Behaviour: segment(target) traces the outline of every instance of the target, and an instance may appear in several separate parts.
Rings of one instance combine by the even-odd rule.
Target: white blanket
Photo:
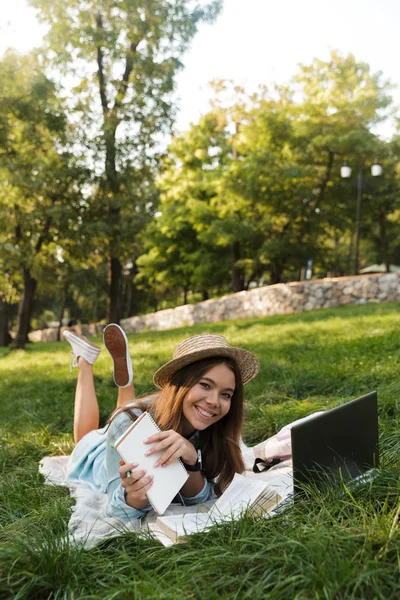
[[[114,537],[126,532],[139,532],[148,531],[148,524],[153,523],[158,515],[154,511],[150,511],[145,518],[137,520],[123,520],[115,517],[111,517],[106,514],[107,500],[107,495],[90,489],[80,484],[75,484],[66,480],[66,473],[68,456],[46,456],[39,462],[39,471],[44,476],[46,485],[57,485],[69,488],[71,495],[75,500],[68,526],[69,535],[71,543],[75,545],[82,545],[86,548],[90,548],[106,538]],[[255,456],[255,449],[247,447],[243,442],[241,448],[245,464],[247,475],[267,479],[277,475],[276,471],[285,469],[290,471],[290,461],[282,462],[264,473],[256,474],[252,473]],[[171,505],[164,515],[190,513],[198,512],[198,505],[186,507],[180,505]],[[215,502],[215,497],[202,505],[210,508]],[[259,444],[257,450],[257,457],[261,456]],[[272,456],[276,457],[278,453],[275,448]],[[288,447],[285,447],[285,459],[287,456]],[[288,441],[286,431],[285,443]]]
[[[75,499],[75,504],[72,508],[72,513],[68,525],[70,540],[73,545],[81,545],[88,549],[105,539],[117,536],[127,532],[139,532],[148,530],[147,525],[155,521],[157,515],[154,511],[150,511],[145,518],[134,520],[125,520],[106,515],[107,501],[107,495],[88,488],[80,484],[75,484],[66,480],[66,473],[68,456],[46,456],[39,462],[39,471],[45,478],[45,485],[57,485],[69,488],[71,497]],[[198,506],[185,507],[181,505],[171,505],[164,515],[190,513],[198,511]],[[206,507],[210,508],[216,499],[203,503]]]

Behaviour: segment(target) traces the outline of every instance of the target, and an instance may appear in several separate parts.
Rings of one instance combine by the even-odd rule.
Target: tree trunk
[[[247,281],[245,280],[244,279],[243,285],[243,289],[247,291],[248,291],[250,283],[254,281],[256,281],[257,276],[259,280],[258,273],[256,272],[252,272]],[[257,284],[258,286],[258,282],[256,282]]]
[[[386,223],[386,216],[384,212],[380,210],[378,219],[379,223],[380,242],[381,258],[383,263],[385,264],[386,272],[390,273],[389,246]]]
[[[202,296],[202,300],[205,301],[209,299],[209,295],[208,291],[203,289],[201,292]]]
[[[119,251],[120,223],[120,202],[119,195],[120,191],[116,163],[117,150],[116,141],[116,133],[121,120],[119,113],[127,92],[129,77],[133,67],[133,55],[136,50],[137,44],[131,42],[125,58],[125,68],[118,87],[118,93],[112,106],[109,101],[107,87],[108,82],[104,65],[104,51],[100,41],[97,47],[97,56],[99,92],[103,115],[103,138],[105,146],[105,190],[110,196],[110,201],[108,213],[112,230],[109,242],[108,288],[107,311],[108,322],[119,323],[121,316],[121,296],[122,266],[120,260],[117,256]],[[102,15],[99,11],[96,15],[96,28],[103,36],[104,28]]]
[[[118,188],[117,173],[115,163],[116,150],[115,146],[116,124],[113,122],[109,123],[105,121],[104,127],[106,147],[106,158],[105,171],[107,182],[107,189],[111,192],[112,202],[118,205],[109,207],[109,221],[112,226],[112,232],[110,240],[110,254],[108,260],[108,282],[107,315],[108,323],[119,323],[121,316],[121,300],[122,268],[121,262],[115,254],[117,253],[119,233],[120,209],[117,202],[118,196]]]
[[[126,284],[126,308],[124,316],[127,318],[133,316],[135,308],[135,302],[134,285],[131,277],[130,276]]]
[[[336,278],[339,274],[340,269],[339,268],[339,246],[340,248],[339,239],[339,232],[336,231],[334,234],[334,240],[333,238],[334,246],[334,275]]]
[[[19,306],[17,320],[17,335],[12,347],[19,349],[23,349],[28,339],[28,335],[30,328],[30,324],[33,306],[33,302],[35,295],[37,285],[37,281],[31,275],[30,269],[27,267],[23,267],[23,281],[24,285],[23,294]]]
[[[232,289],[234,293],[238,292],[243,290],[244,282],[239,269],[236,264],[240,257],[240,246],[238,242],[233,242],[231,250],[231,260],[232,282]]]
[[[350,239],[348,254],[346,262],[346,272],[347,276],[350,272],[351,268],[351,263],[353,259],[353,252],[354,238],[354,234],[355,233],[351,232]]]
[[[127,287],[127,312],[126,317],[134,316],[137,310],[136,295],[136,287],[134,281],[134,277],[136,276],[137,272],[136,260],[133,260],[132,266],[130,269],[128,282]]]
[[[126,310],[128,288],[126,278],[122,273],[120,288],[120,318],[124,318]]]
[[[121,288],[122,268],[120,260],[114,256],[109,259],[108,280],[109,287],[108,300],[108,323],[119,323],[121,316]]]
[[[97,323],[98,321],[98,306],[99,304],[98,300],[99,296],[99,279],[97,274],[96,273],[95,284],[95,296],[93,306],[93,323]]]
[[[9,333],[9,304],[0,299],[0,347],[8,346],[11,341],[11,337]]]
[[[324,175],[322,179],[321,183],[319,187],[319,192],[315,202],[316,203],[310,204],[310,208],[306,216],[301,229],[297,237],[297,242],[300,246],[302,244],[305,237],[310,236],[311,232],[312,219],[315,217],[316,210],[319,209],[325,197],[325,193],[329,182],[331,178],[331,175],[334,158],[334,153],[328,149],[328,159]]]
[[[62,300],[59,318],[59,325],[57,333],[57,341],[61,341],[61,329],[63,325],[63,321],[65,309],[67,302],[67,297],[69,285],[68,281],[64,283],[63,290]]]
[[[284,268],[284,263],[283,263],[279,261],[276,261],[272,263],[271,274],[271,285],[276,284],[281,282],[283,272]]]

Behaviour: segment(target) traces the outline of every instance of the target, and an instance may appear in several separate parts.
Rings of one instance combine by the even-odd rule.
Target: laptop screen
[[[307,421],[294,426],[291,431],[293,463],[293,478],[295,491],[304,483],[314,483],[319,484],[324,481],[353,478],[371,468],[379,466],[379,450],[378,445],[379,439],[377,401],[377,392],[372,392],[361,397],[329,410]]]

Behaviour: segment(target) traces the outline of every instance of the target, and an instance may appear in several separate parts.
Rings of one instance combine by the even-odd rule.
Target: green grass
[[[190,334],[208,331],[223,333],[231,343],[255,352],[263,365],[259,376],[247,386],[247,420],[243,437],[251,445],[276,432],[284,424],[316,410],[329,408],[376,388],[379,396],[382,464],[378,478],[355,491],[328,489],[321,496],[314,491],[309,499],[268,520],[245,518],[190,538],[187,544],[165,549],[154,540],[129,534],[107,541],[87,552],[70,546],[65,535],[72,502],[66,489],[44,486],[36,465],[43,455],[70,453],[72,446],[73,399],[77,372],[68,371],[69,346],[66,342],[29,345],[25,351],[0,351],[0,598],[57,599],[205,598],[276,599],[386,599],[399,597],[400,536],[399,529],[400,483],[400,304],[356,306],[262,319],[221,323],[163,332],[149,332],[128,336],[135,369],[137,393],[144,394],[151,390],[151,377],[156,368],[169,359],[176,344]],[[96,383],[103,421],[114,406],[116,393],[107,352],[103,352],[95,365]]]

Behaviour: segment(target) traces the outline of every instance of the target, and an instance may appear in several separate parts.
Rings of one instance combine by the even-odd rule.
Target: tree
[[[10,322],[13,305],[16,305],[19,299],[18,286],[17,266],[12,264],[13,260],[13,249],[11,244],[5,242],[4,229],[0,235],[0,346],[7,346],[11,343],[10,328]]]
[[[218,269],[222,263],[227,271],[220,281],[226,281],[227,272],[232,273],[232,291],[244,290],[251,280],[260,280],[266,272],[271,283],[297,278],[307,259],[312,257],[319,273],[348,271],[354,217],[352,196],[340,176],[340,167],[345,157],[354,164],[372,160],[382,143],[373,132],[373,126],[382,119],[390,102],[389,87],[379,74],[371,74],[368,65],[356,61],[352,55],[344,56],[333,52],[329,61],[314,60],[310,66],[302,66],[290,85],[261,90],[249,98],[241,90],[224,81],[213,84],[216,94],[210,111],[186,132],[174,139],[169,149],[170,160],[160,181],[162,214],[148,237],[147,254],[139,260],[143,276],[161,278],[176,287],[178,281],[194,286],[195,261],[205,249],[214,251],[207,258]],[[389,216],[379,234],[382,240],[391,220]],[[217,249],[225,251],[223,261],[215,253]],[[196,254],[190,247],[196,242]]]
[[[361,241],[367,244],[366,253],[370,263],[384,264],[388,272],[391,265],[398,265],[400,257],[400,139],[395,135],[391,142],[381,142],[376,153],[383,168],[383,175],[379,177],[369,177],[363,187],[361,222]]]
[[[22,290],[17,319],[16,347],[23,348],[27,339],[37,285],[37,276],[52,250],[51,242],[56,239],[61,240],[70,227],[74,227],[74,210],[82,211],[79,184],[81,169],[76,166],[73,155],[65,150],[66,138],[66,121],[56,94],[54,85],[42,72],[36,54],[24,56],[8,53],[0,64],[0,79],[3,83],[0,93],[0,105],[2,120],[6,124],[1,156],[2,176],[0,187],[0,207],[5,225],[3,236],[4,246],[1,253],[5,257],[5,248],[11,248],[12,261],[10,265],[18,264],[22,279],[21,284]]]
[[[142,285],[144,281],[160,291],[173,293],[183,292],[185,303],[189,290],[202,292],[203,297],[207,297],[209,288],[229,284],[229,251],[225,248],[231,242],[221,244],[221,237],[215,232],[209,235],[218,216],[212,200],[218,192],[218,185],[230,148],[227,142],[226,121],[223,113],[214,110],[200,119],[199,123],[175,138],[169,147],[168,152],[163,164],[163,173],[158,182],[161,197],[158,217],[149,226],[142,237],[146,253],[138,259],[139,272],[137,279]]]
[[[220,0],[213,0],[201,7],[192,0],[163,1],[159,0],[71,0],[67,3],[62,0],[29,0],[39,11],[39,18],[49,25],[48,42],[48,56],[51,66],[60,66],[67,72],[73,72],[78,84],[73,89],[73,118],[82,124],[79,140],[80,146],[89,148],[95,169],[99,171],[99,193],[96,203],[105,223],[106,234],[102,246],[108,259],[109,273],[109,296],[108,320],[118,322],[121,315],[121,286],[123,265],[129,258],[137,229],[136,221],[139,213],[148,211],[152,215],[155,208],[147,203],[143,208],[134,188],[126,186],[132,173],[149,176],[155,167],[155,154],[162,135],[169,131],[173,120],[173,106],[171,95],[174,85],[174,76],[180,66],[179,58],[188,45],[201,21],[214,19],[220,8]]]
[[[206,299],[211,289],[239,291],[245,289],[250,281],[260,274],[257,252],[261,237],[257,225],[259,215],[253,204],[239,193],[235,184],[238,173],[240,160],[236,147],[238,135],[237,129],[246,119],[244,103],[238,101],[234,106],[226,107],[222,98],[228,92],[237,99],[243,99],[244,93],[240,88],[231,89],[231,85],[217,81],[212,84],[217,95],[210,111],[187,131],[174,138],[168,149],[168,157],[164,164],[164,172],[158,183],[161,192],[160,215],[146,233],[145,247],[148,252],[139,259],[139,279],[155,283],[166,282],[173,289],[183,289],[185,299],[189,290],[201,291]]]
[[[285,270],[299,271],[308,256],[320,260],[329,268],[324,257],[327,234],[337,239],[347,232],[353,218],[350,201],[340,180],[339,169],[344,157],[356,163],[373,158],[379,141],[371,129],[384,115],[384,111],[389,104],[388,85],[379,74],[371,74],[368,65],[356,61],[352,55],[343,57],[334,51],[327,62],[315,59],[311,65],[302,67],[290,86],[263,93],[256,98],[247,123],[242,126],[238,146],[241,174],[236,180],[240,193],[261,207],[264,216],[266,237],[260,252],[261,259],[269,270],[272,283],[281,281]]]

